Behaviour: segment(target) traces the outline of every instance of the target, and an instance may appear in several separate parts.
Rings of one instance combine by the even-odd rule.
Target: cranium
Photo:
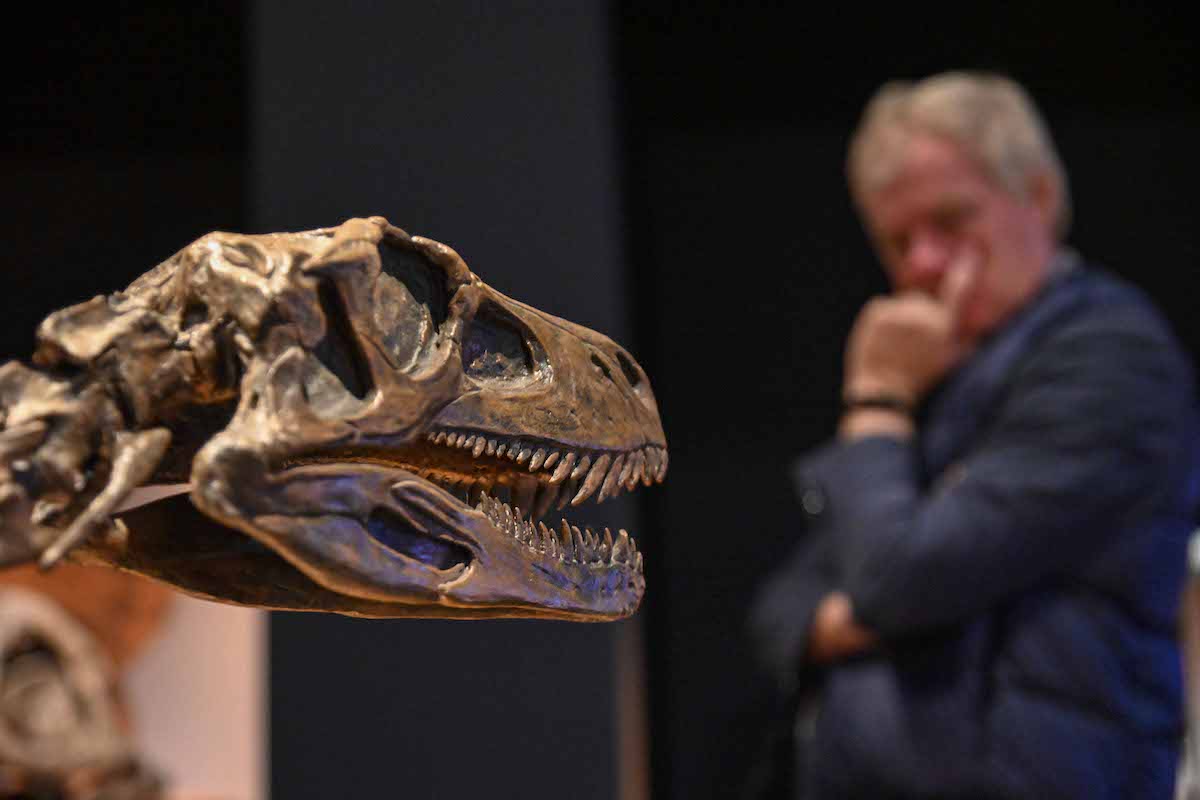
[[[664,436],[648,379],[628,353],[600,334],[514,301],[486,285],[445,245],[406,233],[376,216],[313,232],[256,236],[214,233],[197,240],[120,292],[56,312],[42,322],[32,368],[13,362],[0,367],[0,562],[69,557],[140,572],[207,598],[265,607],[330,611],[363,616],[617,618],[634,612],[643,592],[642,558],[630,536],[539,522],[550,510],[661,481],[668,466]],[[137,506],[141,499],[182,490],[189,493]]]

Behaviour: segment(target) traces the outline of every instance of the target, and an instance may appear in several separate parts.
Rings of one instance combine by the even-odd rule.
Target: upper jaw
[[[512,300],[481,282],[470,287],[478,294],[475,307],[496,309],[504,324],[524,338],[525,374],[500,381],[473,371],[471,344],[474,321],[467,321],[463,357],[464,376],[462,393],[439,410],[432,422],[430,431],[479,434],[502,441],[526,439],[540,443],[549,453],[551,447],[614,453],[649,447],[665,449],[666,441],[653,393],[644,371],[624,349],[604,335]]]
[[[438,426],[426,433],[426,445],[414,466],[420,475],[449,488],[461,491],[467,499],[474,499],[475,493],[508,493],[523,516],[543,517],[552,509],[560,510],[568,504],[576,506],[593,497],[599,502],[635,488],[638,483],[649,486],[664,479],[668,461],[665,446],[647,444],[623,450],[577,447],[530,436],[517,437],[469,428],[445,428]]]

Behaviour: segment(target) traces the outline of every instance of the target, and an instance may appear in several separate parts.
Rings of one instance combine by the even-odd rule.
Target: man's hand
[[[878,637],[870,630],[860,625],[854,620],[852,607],[848,596],[842,592],[835,591],[825,596],[816,609],[809,635],[806,658],[813,663],[830,663],[861,654],[873,648],[878,643]]]
[[[959,323],[963,304],[975,281],[979,268],[978,258],[972,253],[964,253],[948,269],[936,298],[912,291],[870,301],[861,311],[849,337],[845,359],[844,397],[889,396],[914,407],[937,382],[963,359],[971,347],[960,334]],[[906,421],[887,418],[897,416],[871,408],[851,413],[859,419],[843,421],[843,432],[853,435],[865,425],[868,429],[881,428],[880,432],[911,433],[911,425]]]

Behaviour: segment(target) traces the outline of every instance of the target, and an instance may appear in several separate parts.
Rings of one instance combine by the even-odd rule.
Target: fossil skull
[[[628,353],[600,334],[512,300],[485,284],[446,245],[408,234],[377,217],[304,233],[260,235],[208,234],[143,276],[124,291],[54,313],[41,325],[33,369],[13,362],[0,367],[0,563],[35,558],[100,562],[149,575],[198,595],[239,604],[385,617],[542,617],[585,620],[619,618],[635,611],[644,587],[641,555],[629,535],[540,522],[551,511],[661,481],[668,466],[664,436],[648,379]],[[140,499],[170,494],[173,486],[190,493],[139,505]]]

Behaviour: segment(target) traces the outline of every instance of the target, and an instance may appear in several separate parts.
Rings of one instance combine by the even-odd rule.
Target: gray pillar
[[[403,228],[453,245],[475,271],[500,291],[628,342],[624,291],[607,6],[603,3],[285,3],[257,2],[252,29],[250,214],[252,230],[300,229],[336,223],[350,216],[381,214]],[[315,615],[274,614],[271,623],[272,786],[276,797],[534,797],[611,798],[617,795],[616,626],[523,622],[363,621]],[[619,506],[602,515],[628,525],[629,509]]]

